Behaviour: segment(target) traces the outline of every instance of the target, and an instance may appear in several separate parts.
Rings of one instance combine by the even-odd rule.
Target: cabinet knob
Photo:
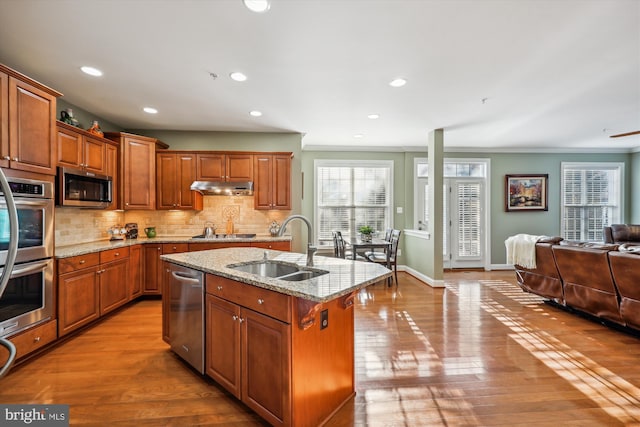
[[[19,161],[19,158],[18,157],[14,157],[13,160],[13,161],[17,161],[15,162]]]
[[[38,336],[34,338],[34,342],[36,342],[36,343],[40,341],[42,339],[40,338],[42,337]]]
[[[218,292],[219,290],[220,292],[223,288],[223,286],[219,285],[217,287]]]
[[[238,316],[237,315],[233,315],[232,318],[234,321],[238,320]]]
[[[260,305],[264,304],[265,300],[264,302],[264,299],[259,298],[257,301],[259,305],[260,303]]]
[[[3,159],[6,160],[11,160],[10,156],[4,156]]]
[[[85,264],[86,262],[86,260],[82,259],[84,260],[80,260],[79,263],[80,264]]]
[[[117,252],[113,255],[115,256],[119,256],[120,255],[119,252]]]
[[[174,251],[178,249],[176,248],[178,247],[174,246],[172,248]]]
[[[244,319],[240,317],[239,319],[238,319],[240,323],[243,323],[245,319]]]
[[[161,249],[162,248],[158,247],[157,250],[160,251]]]
[[[124,204],[127,206],[129,206],[129,203],[127,202]]]

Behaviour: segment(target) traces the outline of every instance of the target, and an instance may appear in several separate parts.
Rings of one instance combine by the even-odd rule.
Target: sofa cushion
[[[611,224],[611,234],[613,241],[618,243],[625,242],[640,242],[640,225],[626,224]]]

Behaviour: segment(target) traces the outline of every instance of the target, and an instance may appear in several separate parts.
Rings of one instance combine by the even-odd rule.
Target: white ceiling
[[[273,0],[269,13],[257,14],[244,9],[241,0],[0,0],[0,61],[64,93],[66,101],[129,129],[216,130],[303,133],[303,148],[372,150],[426,148],[428,131],[443,127],[446,149],[506,150],[615,149],[626,151],[640,147],[640,135],[613,139],[608,135],[640,130],[640,0],[477,0]],[[92,65],[105,73],[98,79],[80,73],[81,65]],[[243,71],[249,79],[241,84],[228,78],[231,71]],[[392,88],[387,83],[400,75],[409,81],[403,88]],[[141,112],[145,105],[159,109],[155,117]],[[256,108],[264,114],[256,119],[247,114]],[[381,115],[376,121],[366,117],[373,113]]]

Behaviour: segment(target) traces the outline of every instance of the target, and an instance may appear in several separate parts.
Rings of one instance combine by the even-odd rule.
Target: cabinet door
[[[290,190],[291,184],[291,159],[290,155],[273,155],[273,161],[272,184],[272,208],[276,209],[289,210],[291,209],[291,194]]]
[[[252,242],[250,247],[255,247],[283,251],[291,251],[290,245],[291,246],[289,241],[275,241],[273,242]]]
[[[176,209],[178,205],[179,185],[177,181],[178,171],[177,172],[178,167],[177,156],[174,154],[158,153],[157,156],[157,178],[156,182],[157,186],[157,194],[156,198],[157,202],[157,209]]]
[[[59,127],[57,129],[57,164],[61,166],[78,167],[82,164],[83,154],[83,137],[78,133]]]
[[[254,155],[254,209],[272,209],[272,187],[271,183],[272,169],[272,155]]]
[[[86,170],[97,173],[102,174],[105,172],[106,168],[105,149],[105,143],[95,138],[84,136],[83,140],[84,152],[84,157],[83,166]]]
[[[225,177],[226,181],[253,181],[253,155],[249,154],[226,154],[226,173]]]
[[[144,281],[143,294],[150,295],[161,295],[162,291],[162,284],[163,266],[159,256],[162,255],[162,245],[158,244],[159,245],[143,245],[144,257]]]
[[[118,181],[119,177],[118,172],[118,148],[114,145],[106,143],[105,146],[105,175],[112,177],[112,202],[108,209],[117,209],[121,208],[121,201],[118,199],[119,195],[119,185]]]
[[[55,151],[56,133],[55,116],[56,100],[55,96],[49,94],[17,79],[9,76],[9,124],[10,168],[45,174],[55,175]]]
[[[200,195],[190,189],[191,184],[196,180],[196,155],[185,153],[179,153],[177,157],[178,168],[177,173],[177,184],[176,191],[178,195],[178,204],[181,209],[193,209],[197,207],[195,199]]]
[[[8,96],[8,74],[0,72],[0,166],[5,168],[9,166],[9,135],[8,126],[9,128],[8,105],[9,101]]]
[[[236,397],[241,399],[240,362],[240,308],[236,305],[207,293],[206,298],[206,324],[205,329],[206,333],[205,368],[206,373]]]
[[[204,181],[223,181],[225,176],[225,158],[224,154],[197,154],[197,165],[196,172],[197,180]]]
[[[129,299],[132,300],[142,295],[142,245],[136,245],[131,247],[130,246],[129,267]]]
[[[98,267],[91,268],[65,274],[59,276],[58,287],[58,309],[59,313],[58,326],[58,335],[62,336],[98,318],[100,313],[99,298],[99,291],[97,275]]]
[[[127,282],[128,276],[128,269],[129,259],[122,259],[101,265],[101,270],[99,270],[100,306],[100,315],[103,315],[128,302],[129,298],[129,290]]]
[[[150,210],[155,209],[155,143],[151,141],[139,140],[126,137],[122,147],[125,151],[124,155],[123,174],[123,208],[126,210],[139,209]]]
[[[241,309],[242,324],[241,332],[242,364],[242,401],[248,406],[274,426],[281,425],[290,425],[290,407],[291,391],[290,378],[291,366],[289,345],[290,341],[290,325],[247,309]]]

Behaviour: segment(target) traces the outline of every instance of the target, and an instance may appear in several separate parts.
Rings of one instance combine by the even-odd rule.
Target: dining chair
[[[397,256],[399,240],[400,240],[401,230],[397,230],[393,229],[391,233],[390,242],[391,242],[389,256],[389,263],[387,266],[387,254],[378,252],[368,252],[367,259],[372,262],[381,263],[390,268],[394,271],[395,281],[396,285],[398,284],[397,271]],[[391,284],[389,281],[389,287]]]
[[[348,259],[352,259],[353,255],[352,251],[346,248],[348,244],[344,239],[340,231],[333,231],[334,245],[334,256],[338,258]],[[356,255],[356,260],[361,260],[363,261],[367,259],[359,255]]]
[[[386,254],[386,249],[373,249],[370,251],[366,251],[363,255],[367,258],[375,253],[381,254],[380,253]],[[385,231],[384,240],[386,241],[390,241],[393,230],[393,228],[387,228]]]

